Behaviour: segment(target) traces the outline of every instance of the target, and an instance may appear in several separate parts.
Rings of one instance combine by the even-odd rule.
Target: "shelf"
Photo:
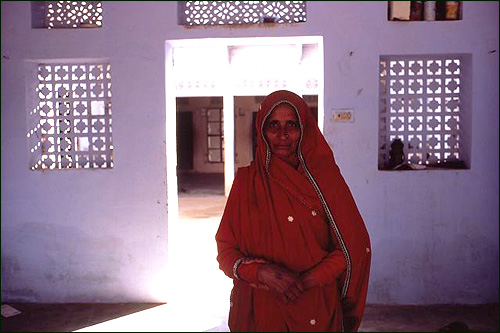
[[[387,17],[389,21],[403,21],[407,22],[424,21],[456,21],[462,19],[462,1],[388,1],[388,15]]]

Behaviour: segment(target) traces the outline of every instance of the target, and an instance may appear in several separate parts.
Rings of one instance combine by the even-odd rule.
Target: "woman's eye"
[[[299,125],[295,122],[288,122],[288,127],[293,128],[299,127],[297,126]]]

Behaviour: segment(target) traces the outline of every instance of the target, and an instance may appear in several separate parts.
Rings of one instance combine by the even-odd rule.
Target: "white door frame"
[[[324,79],[323,36],[291,36],[289,37],[216,38],[169,40],[165,41],[165,63],[166,149],[168,228],[168,256],[170,261],[175,252],[170,250],[180,240],[176,238],[179,220],[178,215],[178,191],[177,174],[176,97],[223,96],[224,122],[224,180],[225,194],[228,195],[234,179],[235,170],[234,155],[234,113],[227,110],[234,110],[234,96],[264,96],[278,89],[285,89],[293,91],[300,95],[318,95],[318,126],[323,132],[324,120]],[[272,84],[261,84],[247,85],[241,82],[243,78],[232,68],[229,52],[230,47],[273,45],[285,45],[283,44],[295,45],[300,59],[303,45],[310,44],[317,44],[318,57],[317,62],[317,73],[313,73],[315,85],[305,84],[304,78],[294,72],[285,72],[288,80],[286,86],[282,87]],[[220,60],[217,66],[198,67],[198,71],[189,77],[197,84],[189,83],[191,88],[187,89],[179,84],[178,77],[185,77],[184,72],[179,73],[174,66],[174,49],[188,47],[212,47]],[[217,70],[217,75],[211,75],[212,82],[199,83],[196,77],[202,78],[204,70]],[[264,77],[267,73],[252,73],[253,77]],[[201,54],[197,53],[198,59]]]

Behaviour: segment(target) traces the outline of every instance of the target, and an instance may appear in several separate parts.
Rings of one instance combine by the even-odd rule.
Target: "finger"
[[[287,298],[292,302],[296,301],[298,298],[300,294],[300,292],[296,286],[294,286],[290,288],[286,291]]]
[[[284,292],[279,294],[279,297],[282,302],[286,304],[290,303],[292,301],[291,296],[286,292]]]
[[[272,279],[267,285],[269,288],[278,294],[283,294],[286,289],[287,289],[289,285],[283,281],[281,280]]]
[[[291,285],[290,283],[286,283],[282,281],[278,281],[278,284],[277,282],[276,287],[278,291],[279,292],[283,294],[289,289]]]
[[[279,274],[280,278],[278,279],[281,280],[287,284],[290,285],[295,283],[299,280],[298,279],[296,276],[289,274]]]
[[[298,284],[300,282],[294,279],[288,278],[287,279],[281,280],[275,280],[273,284],[278,292],[283,293],[284,293],[288,290],[293,288],[295,290],[294,293],[300,293]]]
[[[302,282],[302,280],[301,282],[300,280],[296,282],[297,287],[301,294],[305,289],[305,288]]]

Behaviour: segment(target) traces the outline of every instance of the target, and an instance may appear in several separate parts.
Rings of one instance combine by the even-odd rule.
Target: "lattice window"
[[[432,166],[465,167],[462,151],[463,136],[463,122],[462,118],[463,110],[462,85],[463,64],[462,56],[380,56],[380,73],[379,84],[380,88],[379,169],[393,169],[399,165],[414,165]]]
[[[180,1],[178,5],[183,7],[179,11],[180,16],[179,19],[181,25],[231,25],[246,24],[269,23],[293,23],[306,22],[306,1]]]
[[[45,27],[50,29],[53,28],[81,28],[102,27],[102,8],[101,1],[45,1]]]
[[[212,163],[220,163],[224,161],[224,155],[223,118],[223,110],[224,109],[220,108],[207,109],[207,147],[208,161]]]
[[[27,135],[30,139],[31,153],[31,170],[66,169],[113,168],[112,124],[111,109],[111,76],[109,63],[93,63],[47,64],[38,64],[38,84],[36,91],[38,98],[38,105],[30,114],[30,120],[33,125]]]

